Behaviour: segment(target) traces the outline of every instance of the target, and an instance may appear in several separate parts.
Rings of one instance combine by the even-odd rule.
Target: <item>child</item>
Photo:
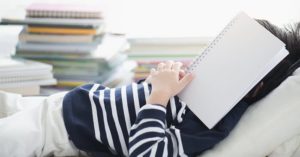
[[[244,102],[240,102],[215,128],[209,131],[193,113],[187,108],[185,103],[180,101],[177,97],[173,97],[178,93],[192,80],[192,74],[185,74],[180,78],[181,63],[169,61],[170,62],[158,64],[157,70],[153,70],[147,80],[151,83],[152,87],[146,82],[130,85],[114,89],[109,89],[96,84],[85,85],[70,92],[65,96],[63,104],[63,111],[64,119],[69,136],[77,148],[103,156],[103,153],[110,153],[125,156],[141,156],[145,155],[164,156],[192,156],[198,154],[204,150],[209,148],[225,137],[237,122],[248,105]]]
[[[66,94],[61,94],[53,95],[43,101],[38,105],[34,107],[30,107],[9,117],[0,120],[0,128],[2,128],[0,136],[2,144],[0,152],[1,156],[47,156],[53,153],[58,156],[62,156],[76,155],[77,148],[98,156],[133,156],[144,155],[167,156],[190,156],[195,155],[211,147],[226,136],[236,123],[248,105],[243,102],[239,103],[213,130],[208,130],[194,114],[188,109],[184,103],[174,96],[184,88],[192,79],[192,75],[181,72],[182,63],[169,61],[170,62],[158,64],[157,70],[152,70],[151,75],[146,79],[151,83],[152,87],[146,82],[135,83],[119,88],[110,89],[98,84],[90,84],[79,87]]]
[[[265,77],[258,86],[254,89],[243,99],[211,130],[207,129],[201,121],[189,110],[184,102],[180,101],[176,95],[192,80],[192,75],[181,71],[181,63],[169,61],[158,65],[157,69],[152,69],[150,74],[146,81],[117,88],[110,89],[98,84],[88,84],[77,88],[67,93],[61,93],[45,98],[40,98],[33,103],[33,98],[23,98],[17,95],[0,93],[0,111],[6,118],[0,119],[0,156],[70,156],[79,155],[81,150],[94,156],[195,156],[212,147],[226,137],[236,124],[249,105],[265,95],[281,83],[297,65],[293,65],[299,58],[299,43],[290,43],[289,40],[299,40],[299,32],[292,34],[291,38],[285,38],[290,31],[286,33],[265,21],[258,21],[287,44],[290,55]]]

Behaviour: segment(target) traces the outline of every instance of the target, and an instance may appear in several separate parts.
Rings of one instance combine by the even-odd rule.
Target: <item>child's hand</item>
[[[186,75],[185,71],[181,69],[179,72],[179,80],[180,80]],[[151,83],[151,73],[145,80],[146,83]],[[183,64],[181,62],[177,62],[179,64]],[[152,71],[156,69],[151,69]]]
[[[168,101],[170,97],[174,96],[180,92],[192,79],[193,78],[191,74],[186,74],[181,70],[182,64],[183,63],[177,62],[169,61],[167,62],[158,64],[157,70],[153,69],[152,68],[151,73],[148,80],[152,85],[152,91],[147,103],[152,104],[160,104],[166,106]]]

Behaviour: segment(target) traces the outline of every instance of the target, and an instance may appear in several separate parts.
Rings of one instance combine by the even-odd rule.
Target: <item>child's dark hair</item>
[[[259,91],[256,95],[256,96],[251,99],[251,102],[254,102],[264,97],[265,96],[278,86],[289,76],[291,75],[294,70],[300,66],[300,23],[296,23],[295,25],[291,25],[285,28],[280,28],[276,26],[265,20],[256,20],[257,22],[263,26],[282,41],[286,44],[286,48],[289,52],[289,55],[282,61],[269,73],[262,79],[263,85]]]

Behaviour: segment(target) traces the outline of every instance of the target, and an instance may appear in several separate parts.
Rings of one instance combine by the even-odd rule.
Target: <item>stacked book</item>
[[[206,46],[210,38],[162,38],[164,37],[156,38],[145,38],[129,37],[128,40],[130,44],[130,48],[127,52],[129,59],[137,62],[137,66],[134,71],[135,72],[134,77],[135,81],[146,78],[149,74],[151,68],[155,68],[159,62],[170,60],[182,62],[184,66],[188,66],[195,57],[199,55]]]
[[[53,77],[52,71],[52,67],[53,66],[42,63],[32,61],[24,60],[15,60],[8,58],[0,58],[0,90],[4,91],[9,92],[17,93],[25,95],[39,95],[40,93],[40,86],[51,85],[55,84],[57,82],[56,81]]]
[[[123,64],[128,57],[122,53],[128,46],[127,40],[124,36],[105,33],[102,13],[97,6],[72,5],[62,4],[44,4],[36,3],[29,6],[26,11],[26,19],[22,20],[2,19],[2,23],[22,23],[26,24],[19,36],[19,42],[16,48],[16,56],[35,60],[53,65],[54,76],[58,81],[58,86],[63,87],[74,87],[89,82],[98,82],[102,83],[107,81]]]

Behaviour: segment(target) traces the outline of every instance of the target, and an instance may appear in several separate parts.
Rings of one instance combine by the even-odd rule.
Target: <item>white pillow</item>
[[[298,68],[296,72],[294,72],[293,76],[288,77],[283,83],[264,98],[251,106],[249,108],[242,117],[240,121],[227,138],[218,144],[212,149],[205,152],[201,157],[263,157],[269,154],[282,143],[300,134],[300,68]]]

